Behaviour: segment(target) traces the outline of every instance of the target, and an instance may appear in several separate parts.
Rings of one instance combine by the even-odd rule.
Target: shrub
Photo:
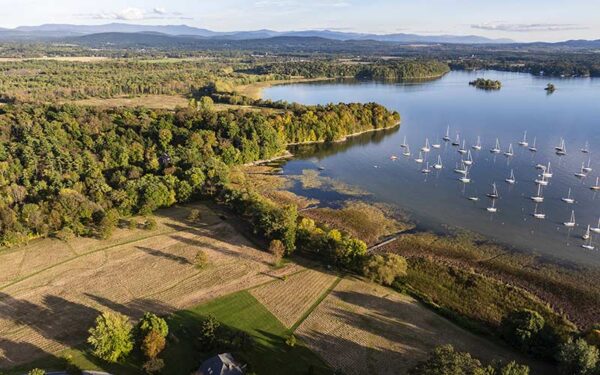
[[[208,257],[204,251],[202,250],[198,250],[194,259],[194,265],[199,269],[205,268],[208,264]]]
[[[535,342],[538,335],[544,327],[545,321],[541,315],[535,311],[524,309],[522,310],[513,311],[503,318],[501,322],[501,331],[504,338],[514,346],[526,352],[530,352]]]
[[[187,220],[191,222],[195,222],[199,220],[201,217],[201,213],[199,209],[191,209],[189,214],[188,215]]]
[[[591,375],[598,374],[596,370],[600,370],[600,354],[598,348],[589,344],[581,338],[574,341],[570,340],[564,344],[560,345],[557,356],[561,373],[567,375]]]
[[[285,342],[288,347],[292,348],[296,345],[297,341],[294,335],[292,334],[287,337]]]
[[[37,368],[35,368],[31,370],[26,374],[29,375],[44,375],[46,374],[45,370]]]
[[[273,262],[276,267],[280,264],[284,254],[285,254],[285,247],[283,243],[279,240],[275,239],[270,242],[269,249],[269,253],[273,254]]]
[[[396,254],[390,253],[382,255],[377,255],[371,256],[364,268],[364,274],[372,280],[384,285],[391,285],[395,279],[406,275],[407,271],[407,264],[406,259]]]
[[[213,348],[217,341],[217,331],[221,325],[219,321],[213,316],[209,315],[200,325],[200,335],[199,340],[204,349],[208,350]]]
[[[160,373],[164,367],[165,365],[163,360],[158,358],[154,358],[145,362],[143,366],[144,371],[148,374],[153,374]]]
[[[139,322],[137,327],[138,333],[138,337],[142,338],[152,331],[156,331],[158,333],[163,337],[166,337],[168,334],[168,325],[164,319],[152,313],[146,312]]]
[[[60,230],[55,234],[56,238],[57,238],[63,241],[67,241],[72,239],[76,236],[75,235],[74,231],[70,228],[69,227],[65,227]]]
[[[156,330],[151,330],[144,338],[142,341],[141,349],[145,356],[151,360],[156,358],[164,348],[166,344],[165,336]]]
[[[153,218],[147,218],[145,221],[144,225],[144,229],[149,230],[155,230],[157,227],[157,223],[155,219]]]
[[[132,218],[133,219],[128,220],[128,227],[130,230],[137,229],[138,224],[136,220]]]
[[[93,354],[100,358],[109,362],[116,362],[130,353],[134,346],[132,332],[132,326],[127,317],[121,314],[108,312],[105,312],[96,318],[95,326],[89,330],[90,335],[86,341],[93,347]]]

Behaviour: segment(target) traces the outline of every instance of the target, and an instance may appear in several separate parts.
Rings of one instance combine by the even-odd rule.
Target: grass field
[[[450,343],[460,350],[467,351],[487,362],[497,359],[502,360],[516,360],[530,365],[535,368],[534,374],[552,374],[554,370],[539,363],[533,363],[511,350],[468,332],[432,312],[411,298],[382,287],[355,279],[346,278],[334,289],[305,321],[296,329],[296,335],[306,343],[308,347],[323,357],[332,368],[341,370],[346,374],[367,374],[392,375],[405,373],[419,361],[424,359],[435,346]]]
[[[168,313],[269,281],[284,274],[296,272],[298,267],[292,264],[275,271],[271,270],[269,255],[257,249],[229,225],[206,207],[198,205],[202,212],[202,221],[192,225],[185,220],[190,208],[173,208],[159,212],[157,229],[153,231],[137,230],[118,230],[109,241],[81,238],[65,243],[51,239],[38,240],[25,247],[3,251],[0,256],[0,368],[8,368],[80,345],[87,336],[87,330],[100,312],[108,310],[121,312],[135,319],[145,312]],[[205,270],[198,270],[193,264],[195,253],[201,249],[207,254],[210,264]]]

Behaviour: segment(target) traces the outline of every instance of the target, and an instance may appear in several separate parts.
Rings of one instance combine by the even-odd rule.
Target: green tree
[[[505,339],[514,346],[525,351],[531,351],[532,347],[536,341],[538,337],[545,325],[545,320],[538,312],[526,309],[521,310],[517,310],[510,313],[501,320],[501,331]]]
[[[31,370],[26,374],[29,375],[45,375],[46,373],[46,371],[42,369],[36,368]]]
[[[268,251],[273,257],[273,264],[276,266],[280,265],[282,259],[284,254],[285,254],[285,247],[281,241],[276,239],[275,239],[270,242]]]
[[[198,250],[195,256],[194,260],[194,264],[196,268],[201,269],[205,268],[208,264],[208,257],[205,252],[206,251],[200,250]]]
[[[141,345],[141,349],[145,356],[150,359],[155,359],[165,347],[166,343],[166,339],[161,333],[156,330],[152,330],[146,334],[142,341]]]
[[[488,369],[484,369],[480,361],[474,358],[468,353],[455,351],[451,345],[445,345],[436,348],[430,357],[425,361],[419,364],[408,372],[412,375],[488,375]]]
[[[127,317],[119,313],[105,312],[96,318],[95,326],[89,330],[90,335],[86,341],[92,346],[94,355],[108,362],[116,362],[120,359],[126,357],[131,351],[134,345],[132,331],[132,326]]]
[[[406,259],[396,254],[391,253],[387,253],[383,255],[372,255],[364,267],[364,274],[371,279],[371,280],[384,285],[391,285],[396,278],[405,276],[407,273],[407,264]]]
[[[209,314],[200,326],[200,335],[199,340],[204,349],[208,350],[212,349],[215,345],[218,339],[217,334],[218,330],[221,325],[219,321],[213,316]]]
[[[157,332],[160,336],[165,337],[167,336],[169,331],[167,322],[162,318],[150,312],[146,312],[143,316],[138,323],[137,330],[140,337],[144,337],[149,333],[153,331]]]
[[[600,354],[598,348],[589,344],[583,339],[580,338],[575,340],[570,340],[559,347],[557,358],[559,362],[559,367],[562,374],[569,375],[593,375],[598,374],[598,370],[600,370]]]

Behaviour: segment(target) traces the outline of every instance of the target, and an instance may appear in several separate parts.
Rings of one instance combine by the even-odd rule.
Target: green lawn
[[[207,315],[212,315],[223,324],[233,329],[245,332],[253,338],[253,343],[241,352],[234,352],[235,356],[249,365],[249,371],[262,375],[277,374],[302,375],[309,374],[309,367],[313,367],[313,374],[331,374],[332,372],[318,356],[299,342],[294,348],[289,348],[285,343],[288,331],[268,310],[246,291],[241,291],[177,313],[168,318],[171,335],[164,352],[159,356],[165,360],[165,369],[162,374],[171,375],[188,375],[197,369],[203,360],[219,352],[219,347],[213,353],[201,352],[197,340],[197,328]],[[83,369],[94,370],[102,370],[121,375],[142,374],[141,366],[143,362],[139,355],[134,354],[124,363],[110,365],[97,359],[84,349],[71,349],[61,354],[61,358],[55,357],[48,357],[28,365],[14,369],[6,374],[21,374],[34,366],[50,370],[65,368],[66,362],[62,357],[71,356],[71,362]]]

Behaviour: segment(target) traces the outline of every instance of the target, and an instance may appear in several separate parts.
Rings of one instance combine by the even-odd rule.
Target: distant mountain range
[[[12,29],[0,29],[0,39],[19,39],[23,40],[74,37],[102,33],[158,33],[173,36],[181,36],[225,40],[247,40],[264,39],[276,37],[314,37],[341,41],[356,40],[370,40],[384,42],[409,43],[440,43],[473,44],[512,43],[510,39],[493,39],[472,35],[461,36],[451,35],[423,35],[399,33],[393,34],[378,34],[358,33],[324,30],[289,31],[285,32],[266,30],[227,32],[219,32],[183,25],[139,25],[120,23],[112,23],[101,25],[48,24],[37,26],[22,26]]]

